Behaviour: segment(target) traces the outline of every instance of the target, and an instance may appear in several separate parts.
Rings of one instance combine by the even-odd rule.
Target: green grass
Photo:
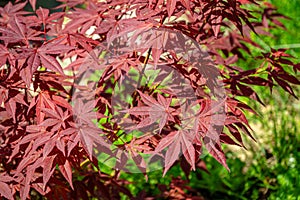
[[[284,0],[271,0],[267,1],[270,2],[276,6],[277,9],[278,7],[278,12],[281,13],[290,18],[291,19],[280,19],[281,22],[285,25],[286,29],[282,30],[278,29],[272,32],[275,38],[271,38],[267,40],[267,43],[272,47],[276,49],[281,48],[291,48],[288,52],[297,58],[300,59],[300,25],[299,20],[300,22],[300,16],[299,11],[300,1],[298,0],[282,1]]]

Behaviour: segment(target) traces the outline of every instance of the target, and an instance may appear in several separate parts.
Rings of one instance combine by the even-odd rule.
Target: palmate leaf
[[[71,12],[68,14],[68,18],[72,19],[74,19],[69,22],[66,25],[63,31],[63,32],[68,33],[77,32],[78,28],[80,28],[80,32],[81,34],[85,34],[88,29],[92,26],[94,25],[98,25],[98,27],[101,20],[101,15],[98,15],[105,9],[104,5],[103,7],[96,7],[94,3],[95,2],[90,2],[90,4],[86,9],[76,8]],[[103,27],[104,31],[106,28],[104,25]],[[112,24],[113,23],[109,24],[112,25]]]
[[[36,110],[37,122],[39,125],[43,121],[45,117],[45,113],[42,110],[45,108],[49,108],[55,110],[55,102],[54,104],[48,92],[40,92],[39,95],[32,100],[28,110],[28,112],[35,106],[36,106]]]
[[[66,129],[66,122],[70,115],[68,111],[68,110],[64,112],[63,111],[60,107],[56,106],[54,110],[47,108],[42,108],[42,112],[43,112],[50,118],[45,119],[42,123],[39,124],[40,126],[51,127],[53,128],[50,130],[54,132],[60,129]]]
[[[42,22],[43,26],[47,26],[47,24],[50,28],[52,26],[50,25],[56,21],[54,20],[56,20],[63,16],[63,13],[57,12],[53,13],[49,15],[49,10],[41,7],[40,6],[38,10],[36,10],[36,12],[37,18],[35,19],[37,24]]]
[[[192,141],[193,143],[194,136],[192,132],[190,131],[184,130],[180,130],[169,134],[169,135],[163,138],[158,145],[155,150],[155,152],[160,152],[167,147],[168,148],[165,155],[165,161],[163,177],[165,175],[170,168],[174,163],[175,161],[179,159],[180,153],[183,153],[184,156],[194,171],[195,169],[195,151]]]
[[[165,6],[167,11],[168,17],[171,17],[173,15],[177,5],[179,3],[184,7],[190,11],[190,1],[188,0],[167,0],[166,2],[162,0],[159,0],[156,2],[156,6],[162,6],[163,4],[163,9]],[[153,0],[149,0],[149,5],[151,6],[152,3],[154,3]]]
[[[106,118],[105,117],[102,113],[99,113],[94,110],[96,105],[96,102],[92,100],[86,100],[79,98],[77,98],[74,103],[73,110],[73,116],[75,119],[75,121],[79,126],[84,125],[88,125],[92,128],[95,124],[95,120],[96,120],[100,117]]]
[[[7,89],[2,91],[2,100],[4,104],[4,106],[8,114],[12,117],[14,121],[16,121],[17,105],[20,104],[28,106],[24,99],[24,94],[16,90],[12,89]]]
[[[58,61],[57,61],[53,55],[59,55],[63,53],[67,53],[69,51],[73,49],[73,47],[68,46],[61,44],[60,44],[63,39],[64,38],[60,39],[56,39],[53,41],[43,44],[41,47],[37,49],[37,53],[40,59],[42,64],[47,68],[54,71],[55,72],[57,72],[61,74],[65,74],[64,73],[61,66]]]
[[[229,171],[231,171],[230,170],[226,162],[226,159],[225,154],[222,149],[220,143],[220,141],[216,141],[215,139],[212,139],[208,137],[206,137],[203,139],[206,148],[211,155],[221,164]]]
[[[20,190],[20,194],[21,200],[25,200],[28,198],[31,186],[31,182],[36,179],[35,174],[36,169],[37,169],[43,165],[43,160],[38,154],[40,153],[36,152],[34,153],[36,154],[32,155],[35,160],[36,161],[32,164],[27,166],[26,169],[26,173],[25,178],[23,181],[23,185],[25,186],[21,186]]]
[[[178,133],[177,133],[174,138],[174,139],[168,148],[168,149],[165,156],[165,160],[163,176],[164,176],[174,163],[177,159],[178,160],[181,150],[180,143],[180,137]]]
[[[16,16],[12,17],[9,22],[9,26],[4,28],[5,27],[0,27],[0,33],[2,33],[2,36],[1,34],[0,39],[4,41],[6,45],[13,43],[16,43],[21,42],[27,45],[29,44],[29,40],[38,41],[42,40],[42,38],[38,36],[42,33],[41,32],[33,30],[33,29],[27,27],[23,21]]]
[[[136,127],[137,129],[145,127],[150,125],[156,122],[157,121],[159,121],[159,132],[161,132],[163,128],[169,120],[174,122],[174,118],[171,113],[175,111],[175,109],[170,107],[170,105],[172,98],[166,98],[162,96],[162,95],[158,93],[158,95],[157,93],[158,101],[156,100],[152,97],[148,95],[144,94],[140,91],[138,89],[138,93],[140,94],[142,101],[148,106],[144,106],[134,107],[130,109],[122,111],[123,112],[127,112],[130,114],[135,115],[148,116],[140,122]]]
[[[229,136],[225,134],[221,134],[220,136],[220,140],[224,142],[226,144],[232,144],[244,147],[245,149],[241,135],[241,134],[237,128],[234,125],[230,124],[232,125],[227,125],[227,127],[229,130],[231,134],[238,142],[238,144],[236,144],[236,142],[232,140]]]
[[[100,129],[94,126],[88,125],[81,125],[81,127],[79,129],[80,140],[89,156],[92,161],[93,159],[93,155],[94,157],[93,150],[98,143],[100,146],[98,150],[100,151],[107,152],[107,151],[110,147],[110,144],[108,140],[107,142],[107,139],[100,135],[102,132]]]
[[[48,69],[61,74],[62,75],[64,75],[63,69],[59,63],[56,58],[56,55],[60,55],[69,51],[73,49],[74,48],[60,43],[65,39],[63,38],[58,38],[45,43],[40,47],[36,49],[24,49],[24,53],[27,58],[26,66],[21,70],[22,77],[25,82],[29,88],[29,86],[32,80],[33,74],[35,73],[39,66],[43,66],[47,68]]]
[[[23,11],[23,8],[26,6],[27,2],[24,2],[16,4],[13,5],[11,2],[9,2],[3,7],[4,8],[0,7],[0,11],[2,18],[0,19],[0,23],[1,22],[5,24],[9,21],[12,16],[13,18],[16,14],[20,15],[24,14],[28,14],[28,12],[27,11]]]
[[[109,30],[107,33],[107,43],[109,44],[115,40],[117,38],[121,36],[123,36],[129,33],[133,33],[135,34],[131,37],[134,38],[143,32],[147,30],[148,30],[154,26],[155,22],[150,22],[146,23],[137,19],[123,19],[121,20],[113,22],[115,23],[109,22],[107,24]],[[99,28],[94,32],[99,33],[99,31],[103,31]]]
[[[74,190],[74,188],[72,178],[73,177],[72,174],[72,168],[70,163],[66,158],[65,160],[61,159],[60,162],[60,164],[58,166],[60,170],[60,171],[64,177],[68,182],[73,190]]]
[[[211,26],[213,30],[215,38],[216,37],[217,37],[219,33],[221,25],[223,18],[223,16],[221,10],[218,6],[219,5],[215,5],[213,8],[212,13],[210,18],[211,22]]]

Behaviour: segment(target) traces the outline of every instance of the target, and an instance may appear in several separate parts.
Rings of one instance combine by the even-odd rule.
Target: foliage
[[[215,199],[280,199],[296,199],[300,196],[297,189],[299,186],[299,167],[298,162],[300,154],[298,153],[299,143],[299,108],[296,100],[286,96],[284,92],[276,89],[273,93],[273,97],[268,93],[264,91],[264,97],[268,106],[259,112],[261,117],[252,117],[249,123],[253,125],[254,130],[259,137],[257,144],[253,144],[249,146],[247,151],[238,151],[235,149],[226,149],[227,161],[232,171],[230,174],[224,173],[224,170],[219,167],[214,166],[214,163],[210,159],[208,169],[211,175],[198,171],[202,180],[198,182],[195,177],[191,182],[194,189],[205,190],[208,197]]]
[[[251,137],[249,124],[244,111],[256,112],[239,99],[245,97],[259,102],[263,104],[253,88],[259,86],[272,89],[277,84],[292,96],[296,96],[290,84],[300,84],[299,80],[292,74],[300,70],[300,63],[294,63],[293,57],[286,53],[286,49],[273,49],[269,52],[262,52],[255,58],[257,65],[245,71],[237,65],[254,47],[259,53],[263,48],[251,38],[251,33],[268,34],[269,29],[278,28],[284,26],[277,20],[284,17],[278,14],[271,4],[251,0],[247,1],[224,0],[208,1],[163,0],[103,1],[60,0],[62,11],[51,14],[48,9],[35,7],[35,1],[28,1],[35,12],[28,12],[23,9],[27,2],[11,3],[0,9],[0,64],[1,68],[0,97],[0,115],[1,119],[0,132],[0,195],[11,200],[18,196],[23,200],[36,193],[51,199],[89,198],[116,199],[120,198],[121,193],[129,197],[134,195],[125,187],[129,182],[120,178],[120,167],[133,164],[147,178],[148,167],[144,155],[161,158],[164,175],[178,163],[188,178],[191,170],[207,169],[201,158],[205,148],[220,163],[229,170],[221,144],[232,144],[244,147],[241,134]],[[161,42],[150,34],[153,29],[160,35],[159,29],[168,30],[167,42],[173,47],[186,39],[177,39],[173,33],[182,33],[205,47],[208,53],[202,59],[202,63],[191,63],[175,50],[158,48]],[[156,197],[185,199],[190,197],[201,198],[201,194],[185,184],[189,181],[174,176],[170,181],[160,185]],[[121,53],[106,62],[101,62],[108,53],[103,44],[112,44],[126,33],[133,33],[133,38],[142,34],[151,41],[145,49],[122,48]],[[125,98],[126,106],[116,115],[114,105],[114,95],[122,94],[122,89],[127,89],[126,81],[129,76],[136,76],[139,71],[142,76],[130,80],[136,87],[130,98]],[[115,155],[114,170],[105,171],[94,151],[98,151],[110,156]],[[192,90],[193,95],[184,94],[189,103],[180,104],[177,84],[185,81]],[[89,80],[88,85],[82,86],[78,82],[93,66],[99,75],[95,81]],[[167,79],[171,68],[179,75],[166,88],[160,87]],[[227,96],[218,96],[220,81]],[[126,118],[131,120],[129,126],[119,126],[123,123],[127,123]],[[150,134],[140,134],[150,126]],[[163,79],[155,73],[158,68],[163,75]],[[147,193],[140,193],[137,198],[147,197]],[[198,68],[199,64],[205,64],[206,67]],[[183,114],[193,113],[187,117]],[[224,107],[223,113],[218,111]],[[161,67],[164,63],[168,68]],[[187,126],[181,129],[182,124]],[[182,158],[178,159],[182,152]],[[118,115],[122,116],[123,122]]]

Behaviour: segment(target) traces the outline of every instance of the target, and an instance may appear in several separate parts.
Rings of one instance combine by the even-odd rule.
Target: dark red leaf
[[[58,166],[61,172],[64,177],[68,182],[73,190],[74,190],[72,178],[72,168],[69,161],[67,160],[63,161],[65,163],[63,163]]]
[[[230,171],[229,167],[227,165],[225,155],[221,148],[220,144],[217,143],[210,139],[211,138],[206,137],[205,139],[204,137],[204,142],[205,146],[210,154],[220,163],[229,171]]]
[[[43,185],[44,183],[43,189],[45,192],[46,186],[55,169],[55,166],[53,166],[53,162],[56,156],[55,154],[54,156],[46,157],[43,162]]]
[[[158,93],[158,101],[156,100],[152,97],[148,95],[143,94],[142,92],[138,91],[142,99],[142,101],[148,106],[144,106],[134,107],[132,108],[121,112],[127,112],[133,115],[143,115],[141,116],[147,115],[147,118],[143,119],[137,126],[136,128],[140,128],[151,125],[157,121],[159,121],[159,132],[161,132],[163,128],[169,120],[173,121],[174,119],[171,113],[175,111],[175,109],[170,107],[169,108],[172,99],[163,97],[162,95]]]

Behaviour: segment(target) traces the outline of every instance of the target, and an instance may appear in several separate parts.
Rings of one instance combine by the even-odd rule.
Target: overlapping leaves
[[[42,8],[36,8],[36,1],[29,0],[34,12],[23,11],[27,2],[13,4],[9,3],[0,10],[0,162],[0,196],[9,199],[19,198],[26,199],[32,190],[51,199],[78,197],[87,198],[119,198],[116,193],[122,192],[128,196],[133,197],[123,185],[127,183],[119,179],[117,170],[115,176],[101,172],[93,152],[97,145],[103,146],[102,151],[110,152],[110,144],[123,139],[124,131],[115,123],[111,103],[113,91],[119,80],[128,75],[132,66],[138,69],[137,65],[150,63],[158,67],[162,62],[178,72],[183,78],[191,82],[199,108],[189,120],[180,118],[179,106],[171,100],[177,94],[171,94],[168,89],[157,91],[151,86],[140,87],[134,100],[136,105],[123,109],[137,122],[133,129],[140,129],[158,124],[157,134],[144,135],[121,142],[120,147],[127,148],[139,169],[144,173],[147,167],[140,154],[145,153],[164,158],[164,175],[177,162],[179,155],[183,154],[181,165],[186,174],[202,166],[200,156],[205,147],[211,155],[227,168],[225,155],[222,149],[222,143],[245,147],[242,138],[243,133],[253,138],[244,111],[256,113],[247,105],[238,100],[240,95],[263,103],[252,86],[257,86],[273,88],[277,84],[291,95],[296,97],[292,85],[300,85],[297,73],[300,69],[300,64],[295,62],[295,58],[286,53],[286,49],[272,49],[254,57],[260,64],[251,70],[242,70],[236,63],[243,57],[243,53],[252,54],[251,48],[263,49],[260,45],[254,42],[250,36],[251,31],[260,34],[267,34],[268,29],[284,26],[277,18],[281,17],[271,5],[265,4],[260,8],[254,0],[243,1],[225,0],[208,1],[163,0],[103,1],[60,0],[62,11],[51,14],[49,10]],[[90,98],[95,97],[96,101],[89,105],[87,100],[75,105],[72,101],[74,90],[84,90],[74,81],[91,66],[98,57],[89,52],[104,41],[112,42],[121,35],[138,29],[139,33],[152,27],[156,28],[161,27],[188,35],[193,40],[204,45],[216,63],[222,67],[218,72],[228,95],[222,104],[213,104],[214,100],[209,94],[208,80],[172,51],[163,53],[163,49],[153,49],[151,55],[145,56],[147,50],[128,52],[119,58],[127,58],[127,63],[120,59],[114,67],[110,65],[101,67],[104,72],[97,83],[95,91],[89,92],[88,87],[83,87]],[[243,4],[250,4],[257,9],[255,15],[261,15],[263,19],[254,21],[254,14]],[[224,107],[224,116],[213,110],[214,106]],[[91,55],[93,62],[85,62],[85,55]],[[178,38],[168,37],[169,42],[178,43]],[[184,130],[177,127],[189,122]],[[74,176],[80,177],[81,181],[74,181]],[[182,184],[175,180],[174,187]],[[116,165],[122,163],[119,159]],[[187,197],[182,190],[182,196]]]

